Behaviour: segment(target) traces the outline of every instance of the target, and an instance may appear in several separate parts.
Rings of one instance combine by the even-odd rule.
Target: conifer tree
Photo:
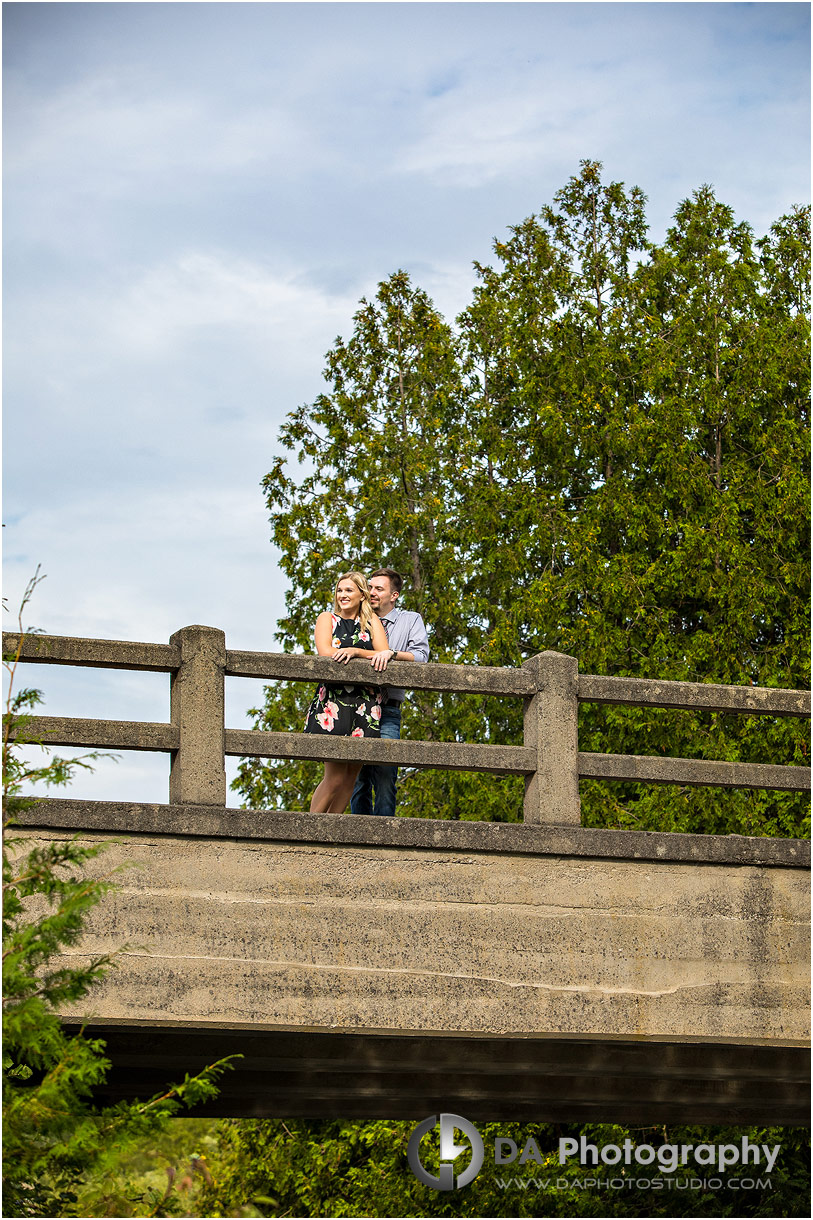
[[[602,180],[600,163],[587,161],[551,202],[495,243],[495,266],[476,266],[478,284],[454,334],[402,272],[383,284],[374,303],[362,302],[351,341],[338,341],[327,363],[328,394],[290,416],[280,439],[312,466],[300,481],[281,457],[264,485],[291,590],[279,637],[285,646],[310,649],[309,630],[341,566],[393,564],[410,578],[405,601],[425,614],[435,660],[512,666],[547,648],[572,654],[586,673],[792,687],[808,683],[807,635],[809,379],[809,211],[799,209],[778,221],[761,241],[706,186],[681,203],[663,244],[647,243],[644,193]],[[586,750],[786,763],[806,761],[804,727],[797,721],[582,706],[581,745]],[[585,824],[718,833],[798,834],[805,824],[807,804],[797,795],[588,782],[581,785]],[[522,781],[436,771],[407,774],[398,800],[402,814],[514,821],[521,816]],[[518,701],[417,695],[406,706],[404,737],[513,743],[521,741],[522,717]],[[238,788],[254,805],[306,808],[302,768],[254,760],[243,765]],[[279,687],[270,692],[257,727],[296,729],[303,694]]]

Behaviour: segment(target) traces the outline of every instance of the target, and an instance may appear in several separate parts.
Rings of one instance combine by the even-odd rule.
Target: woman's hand
[[[336,649],[332,653],[332,659],[337,661],[346,663],[357,655],[359,650],[353,647],[344,647]]]

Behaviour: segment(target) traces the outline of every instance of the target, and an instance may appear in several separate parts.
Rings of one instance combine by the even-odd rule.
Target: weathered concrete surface
[[[181,666],[172,674],[170,693],[171,721],[178,734],[178,748],[172,751],[169,789],[171,802],[186,802],[218,806],[225,805],[227,788],[224,761],[224,692],[225,636],[222,630],[200,625],[182,628],[170,638],[170,645],[180,650]]]
[[[521,669],[493,666],[458,665],[444,663],[423,663],[419,665],[404,661],[388,663],[386,672],[375,672],[367,660],[355,659],[339,667],[343,678],[368,685],[403,686],[410,689],[436,690],[472,694],[485,693],[497,696],[530,696],[536,692],[531,677]],[[228,649],[226,655],[226,673],[231,676],[277,678],[304,681],[336,681],[337,663],[331,659],[314,655],[278,654]]]
[[[118,970],[92,994],[94,1015],[104,1018],[275,1026],[514,1035],[586,1035],[788,1043],[808,1036],[808,874],[792,869],[293,842],[186,838],[140,834],[107,849],[101,868],[129,862],[118,889],[92,914],[81,949],[86,955],[107,952],[125,942],[141,946],[123,953]],[[30,837],[59,838],[63,831],[30,831]]]
[[[537,761],[536,751],[518,746],[415,741],[384,738],[331,737],[302,733],[226,729],[225,734],[225,751],[227,755],[323,760],[327,758],[361,762],[374,761],[378,765],[404,765],[505,774],[532,773]]]
[[[180,666],[180,649],[171,645],[128,641],[27,634],[23,638],[21,644],[19,633],[3,632],[3,655],[15,655],[19,648],[20,660],[26,662],[165,672],[172,672]]]
[[[30,827],[220,838],[392,847],[406,847],[610,859],[760,866],[810,869],[810,844],[808,840],[690,834],[588,828],[550,823],[539,825],[317,814],[288,811],[263,811],[190,804],[181,805],[46,798],[19,813],[19,823]]]
[[[579,701],[632,706],[654,706],[698,710],[727,711],[776,716],[809,716],[811,709],[811,691],[747,686],[736,686],[651,679],[603,676],[583,674],[578,679]]]
[[[579,826],[581,821],[579,785],[578,716],[578,664],[576,658],[548,651],[525,662],[523,668],[533,675],[538,692],[524,704],[524,742],[534,753],[534,772],[526,777],[523,819],[526,824],[557,822]]]
[[[592,777],[609,780],[631,780],[635,782],[753,788],[792,791],[811,791],[811,772],[809,767],[676,758],[663,756],[637,756],[606,754],[595,752],[581,752],[578,756],[578,772],[581,777]]]
[[[178,728],[170,723],[116,721],[81,718],[44,716],[28,718],[24,730],[27,740],[40,741],[49,746],[59,746],[70,745],[117,749],[171,752],[178,749],[180,738]],[[12,741],[17,737],[13,727],[10,732]]]

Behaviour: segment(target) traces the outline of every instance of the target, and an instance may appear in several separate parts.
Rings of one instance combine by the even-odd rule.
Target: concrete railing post
[[[225,665],[226,655],[224,631],[194,624],[171,635],[170,643],[180,649],[181,663],[171,680],[171,722],[179,730],[179,748],[172,752],[169,797],[171,803],[226,806],[226,782],[224,744]]]
[[[524,803],[524,822],[579,825],[581,820],[578,780],[578,662],[573,656],[547,651],[526,661],[522,668],[533,672],[538,693],[526,701],[524,716],[524,744],[537,752],[537,768],[535,774],[527,776]]]

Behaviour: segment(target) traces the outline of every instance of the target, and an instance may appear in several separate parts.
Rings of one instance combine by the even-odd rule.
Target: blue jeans
[[[371,814],[383,816],[395,816],[397,767],[368,764],[363,766],[357,779],[351,799],[351,814]],[[401,705],[381,707],[380,734],[381,738],[400,739]],[[373,806],[373,790],[375,795]]]

